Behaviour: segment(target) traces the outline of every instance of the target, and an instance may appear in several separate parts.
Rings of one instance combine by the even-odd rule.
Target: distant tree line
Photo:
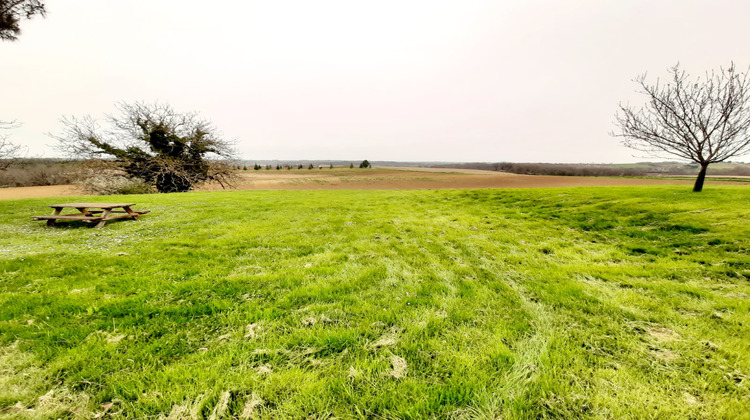
[[[257,171],[262,169],[269,170],[275,169],[280,170],[284,169],[289,170],[295,169],[299,170],[305,168],[311,170],[317,168],[322,170],[325,166],[329,169],[334,169],[333,163],[329,163],[325,165],[319,162],[310,162],[306,166],[301,163],[280,163],[272,164],[268,163],[264,165],[258,164],[257,162],[253,164],[252,169]],[[363,160],[358,167],[363,169],[372,167],[371,163],[367,160]],[[241,170],[248,171],[248,165],[238,165],[236,170]],[[355,167],[353,162],[348,165],[349,169],[354,169]]]
[[[579,176],[643,176],[647,174],[645,170],[633,168],[619,168],[614,166],[606,165],[570,164],[540,163],[522,163],[498,162],[496,163],[463,163],[436,165],[435,167],[485,170],[506,172],[518,174],[535,175]]]
[[[664,175],[694,175],[699,166],[697,163],[688,164],[676,163],[642,163],[631,166],[626,166],[614,164],[568,164],[546,163],[517,163],[505,162],[487,163],[475,162],[473,163],[461,163],[434,165],[430,167],[487,170],[529,175],[581,176],[641,176]],[[733,164],[728,163],[724,168],[716,168],[713,175],[740,176],[750,176],[750,164],[737,163]]]

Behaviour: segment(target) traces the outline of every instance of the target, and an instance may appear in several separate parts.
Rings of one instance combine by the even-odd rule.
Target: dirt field
[[[7,188],[0,188],[0,200],[5,199],[41,198],[46,197],[57,197],[79,195],[84,194],[73,185],[59,185],[57,186],[43,186],[29,187]]]
[[[490,171],[455,169],[423,168],[385,168],[363,169],[331,169],[273,170],[245,171],[234,189],[245,190],[280,189],[285,190],[320,189],[460,189],[483,188],[530,188],[553,187],[598,186],[667,184],[692,184],[692,181],[598,177],[581,177],[520,175]],[[71,185],[58,186],[7,188],[0,189],[0,199],[38,198],[82,195],[82,191]],[[205,191],[222,189],[217,185],[205,185],[198,189]],[[706,180],[708,184],[726,182]]]
[[[244,173],[242,179],[235,188],[244,190],[261,189],[459,189],[482,188],[526,188],[623,185],[672,184],[691,183],[687,181],[592,177],[539,176],[513,174],[489,171],[453,169],[415,168],[376,168],[367,170],[355,169],[321,169],[289,171],[285,170],[271,170],[249,171]],[[220,186],[203,186],[203,190],[220,189]]]

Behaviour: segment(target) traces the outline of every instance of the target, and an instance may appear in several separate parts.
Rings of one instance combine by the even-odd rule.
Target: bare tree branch
[[[19,24],[21,19],[30,19],[36,15],[40,15],[44,17],[46,14],[45,4],[40,0],[0,0],[0,40],[11,41],[16,41],[21,32]]]
[[[9,135],[4,133],[0,132],[0,170],[4,170],[8,168],[18,156],[22,147],[9,141]],[[0,130],[8,130],[20,127],[20,124],[15,121],[6,122],[0,121]]]

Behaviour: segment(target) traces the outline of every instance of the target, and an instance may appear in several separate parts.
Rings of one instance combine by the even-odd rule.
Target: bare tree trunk
[[[702,163],[701,165],[701,169],[696,180],[694,185],[693,192],[701,192],[702,190],[705,178],[708,165],[708,163]]]

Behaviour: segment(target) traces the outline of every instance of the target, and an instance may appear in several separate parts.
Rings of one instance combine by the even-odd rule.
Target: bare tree
[[[46,10],[43,1],[39,0],[0,0],[0,40],[13,41],[17,40],[18,36],[21,32],[19,25],[20,19],[29,19],[36,15],[46,16]]]
[[[648,103],[641,108],[637,109],[620,104],[620,110],[616,115],[616,123],[621,130],[610,135],[624,138],[623,143],[627,147],[646,152],[654,156],[671,155],[698,163],[701,168],[694,185],[693,192],[702,191],[708,165],[747,153],[750,149],[750,80],[747,72],[737,72],[733,63],[727,69],[722,68],[717,72],[707,73],[705,79],[698,78],[694,80],[677,65],[670,69],[671,79],[663,84],[658,78],[655,84],[647,84],[645,73],[635,79],[648,99]]]
[[[17,157],[22,146],[14,144],[9,141],[9,135],[0,133],[0,170],[4,170],[13,163],[13,159]],[[21,125],[14,121],[8,122],[0,121],[0,130],[7,130],[17,128]]]
[[[109,159],[128,176],[140,179],[153,186],[160,192],[181,192],[191,190],[196,184],[207,181],[217,182],[223,187],[230,185],[235,176],[234,166],[230,160],[234,158],[235,153],[230,142],[222,138],[216,128],[209,122],[200,118],[194,113],[177,113],[167,104],[121,103],[116,105],[120,115],[106,115],[107,128],[102,128],[97,120],[89,116],[79,119],[73,117],[61,119],[65,128],[61,134],[51,136],[58,140],[59,148],[71,157],[94,159]]]

